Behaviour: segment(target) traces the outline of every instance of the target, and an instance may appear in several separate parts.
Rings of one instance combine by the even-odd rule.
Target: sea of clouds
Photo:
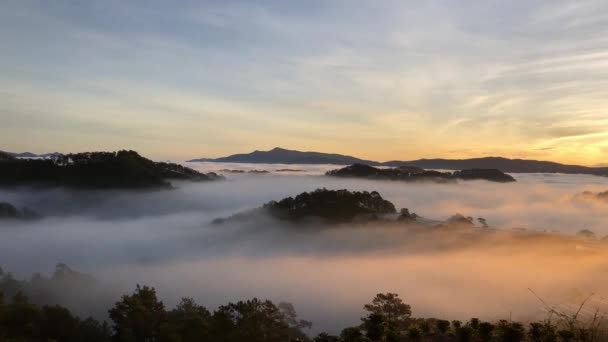
[[[212,225],[213,219],[260,206],[264,203],[318,188],[377,191],[400,208],[405,207],[426,218],[442,220],[456,213],[486,219],[492,228],[507,232],[517,228],[539,231],[557,231],[569,236],[582,229],[590,229],[600,237],[608,235],[608,203],[573,199],[578,192],[608,190],[608,178],[581,175],[513,174],[519,182],[503,184],[475,181],[452,184],[413,183],[333,178],[322,175],[334,165],[289,165],[190,163],[191,167],[207,172],[225,169],[268,170],[268,174],[226,173],[226,181],[194,183],[178,182],[174,190],[150,191],[97,191],[21,188],[0,190],[0,200],[37,211],[45,217],[41,220],[24,222],[0,221],[0,266],[24,279],[34,272],[49,272],[58,261],[95,276],[99,282],[99,289],[91,290],[96,300],[86,298],[86,291],[78,293],[79,298],[65,301],[81,312],[87,313],[87,303],[104,303],[107,309],[120,294],[130,292],[138,283],[156,286],[161,297],[170,307],[182,296],[191,296],[211,309],[232,300],[259,297],[292,302],[302,317],[314,321],[314,331],[328,330],[334,332],[339,328],[357,323],[363,314],[362,307],[378,292],[397,292],[413,307],[414,315],[462,319],[471,317],[532,319],[543,315],[540,303],[530,292],[530,287],[551,304],[572,305],[592,292],[599,296],[608,294],[608,253],[600,242],[590,246],[553,236],[549,238],[523,238],[506,233],[480,238],[476,235],[451,233],[414,234],[406,229],[369,225],[352,225],[307,229],[270,219],[235,224]],[[303,170],[296,172],[273,172],[285,168]]]

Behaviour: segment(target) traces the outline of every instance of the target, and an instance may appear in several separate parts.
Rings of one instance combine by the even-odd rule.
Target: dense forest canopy
[[[392,202],[386,200],[376,191],[369,192],[365,191],[361,192],[358,191],[318,189],[311,192],[304,192],[294,197],[288,197],[278,201],[271,201],[263,206],[270,214],[276,217],[294,220],[312,216],[319,217],[331,221],[350,221],[358,216],[369,216],[396,213],[395,207]]]
[[[221,179],[221,177],[213,173],[205,174],[178,164],[152,161],[141,156],[135,151],[122,150],[117,152],[90,152],[61,155],[55,155],[51,158],[37,159],[22,159],[9,156],[5,154],[0,156],[0,184],[5,186],[38,184],[56,186],[66,186],[82,188],[138,188],[171,187],[169,180],[183,180],[206,181]]]

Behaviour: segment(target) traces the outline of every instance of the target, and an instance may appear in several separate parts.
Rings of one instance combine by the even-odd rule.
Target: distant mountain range
[[[213,162],[255,163],[282,164],[326,164],[345,165],[356,164],[379,165],[379,162],[361,159],[355,157],[338,154],[332,154],[316,152],[304,152],[279,148],[278,147],[268,151],[255,151],[251,153],[243,154],[237,154],[226,157],[212,159],[208,158],[194,159],[188,162],[204,162],[208,161]]]
[[[577,174],[608,175],[608,167],[591,167],[576,165],[569,165],[546,161],[518,159],[511,159],[500,157],[485,157],[481,158],[461,159],[424,159],[409,161],[391,161],[381,164],[387,166],[415,166],[426,169],[441,169],[452,170],[478,168],[484,169],[493,168],[509,173],[554,173]]]
[[[251,153],[239,154],[218,158],[204,158],[189,160],[189,162],[220,162],[243,163],[290,164],[329,164],[340,165],[363,164],[375,166],[388,166],[392,167],[407,166],[413,166],[428,169],[460,170],[465,169],[497,169],[509,173],[551,173],[586,174],[608,176],[608,167],[591,167],[576,165],[569,165],[545,161],[518,159],[511,159],[499,157],[489,157],[465,159],[423,159],[407,161],[401,161],[397,160],[385,162],[367,160],[345,155],[314,152],[306,152],[277,148],[267,151],[255,151]]]

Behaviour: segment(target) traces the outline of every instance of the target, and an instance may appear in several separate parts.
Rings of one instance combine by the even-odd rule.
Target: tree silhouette
[[[382,315],[374,313],[370,313],[367,317],[362,318],[363,323],[362,326],[366,332],[365,336],[374,341],[376,341],[381,339],[385,336],[385,332],[386,328],[385,327],[386,323]]]
[[[446,342],[516,342],[520,341],[541,342],[559,341],[598,342],[606,340],[601,317],[596,315],[590,323],[577,320],[578,312],[573,318],[556,311],[552,313],[567,320],[563,322],[553,323],[550,318],[542,322],[531,322],[527,325],[503,319],[495,324],[472,318],[467,322],[445,320],[433,318],[411,318],[411,307],[406,304],[394,293],[380,293],[364,308],[368,313],[361,325],[343,329],[339,337],[322,332],[312,340],[299,330],[310,326],[310,322],[299,320],[295,308],[289,303],[274,305],[271,301],[255,299],[222,305],[213,314],[190,298],[183,298],[171,311],[166,311],[162,302],[158,299],[154,288],[138,285],[132,294],[122,296],[109,312],[113,325],[90,318],[82,320],[67,308],[56,305],[38,305],[18,290],[12,297],[6,296],[0,286],[0,342],[42,341],[91,342],[127,341],[142,342],[187,342],[194,341],[249,342],[405,342],[413,341]],[[59,264],[52,279],[79,278],[78,274],[65,265]],[[22,286],[28,282],[15,281],[9,273],[2,277],[2,286],[9,279],[9,284]],[[49,281],[40,276],[31,281]]]
[[[254,298],[254,299],[220,306],[213,316],[214,321],[218,323],[215,332],[215,340],[230,342],[244,341],[259,342],[284,342],[289,340],[289,326],[284,316],[281,312],[278,307],[268,300],[264,301]]]
[[[163,340],[172,341],[194,341],[209,340],[211,331],[211,314],[206,308],[198,304],[191,298],[182,298],[176,307],[172,310],[168,312],[167,321],[161,325],[161,333]]]
[[[381,316],[386,324],[389,326],[401,328],[405,326],[412,313],[410,305],[407,304],[402,301],[398,294],[394,293],[379,293],[374,298],[371,304],[364,305],[364,309],[373,314]]]
[[[341,342],[361,342],[365,340],[363,339],[368,339],[366,338],[358,327],[350,327],[343,329],[340,335],[340,338]]]
[[[339,338],[337,336],[329,335],[328,333],[322,332],[324,333],[321,333],[312,340],[315,342],[339,342]]]
[[[442,334],[446,334],[449,330],[450,326],[450,322],[446,320],[437,320],[435,323],[436,328],[438,333]]]
[[[131,340],[137,342],[147,342],[160,340],[161,332],[161,325],[167,321],[167,313],[162,302],[158,300],[155,289],[150,287],[137,285],[135,292],[131,295],[124,295],[120,301],[116,303],[114,307],[109,310],[109,315],[114,324],[113,327],[116,338],[120,340]]]
[[[289,327],[289,341],[296,340],[301,340],[306,337],[302,330],[303,329],[310,329],[312,326],[312,322],[298,319],[297,313],[294,307],[291,303],[282,302],[278,304],[279,311],[283,314],[285,321]]]

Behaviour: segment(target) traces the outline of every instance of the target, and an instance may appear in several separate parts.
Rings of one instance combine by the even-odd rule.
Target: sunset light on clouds
[[[292,149],[342,153],[375,160],[496,156],[539,159],[588,165],[606,164],[608,144],[608,4],[604,1],[458,1],[225,1],[134,2],[6,1],[0,3],[0,144],[5,150],[38,152],[134,149],[156,159],[183,160],[200,156],[213,157],[279,146]]]

